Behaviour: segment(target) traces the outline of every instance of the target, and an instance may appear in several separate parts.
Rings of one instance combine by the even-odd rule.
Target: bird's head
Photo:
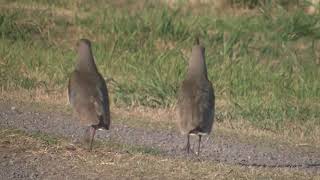
[[[91,44],[90,40],[86,39],[81,39],[77,42],[76,47],[76,51],[78,55],[83,56],[87,55],[91,53]]]

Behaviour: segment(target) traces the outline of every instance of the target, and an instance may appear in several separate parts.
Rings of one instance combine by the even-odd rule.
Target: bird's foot
[[[86,143],[90,143],[92,131],[91,133],[92,129],[92,127],[88,127],[85,131],[83,138],[84,142]]]
[[[185,146],[182,150],[184,151],[188,154],[192,153],[193,155],[194,153],[194,152],[191,148],[191,147],[187,145],[188,146]]]
[[[87,128],[84,135],[83,139],[85,144],[89,145],[89,151],[91,151],[93,146],[94,137],[95,135],[95,130],[96,132],[95,128],[94,128],[90,126],[90,127]]]

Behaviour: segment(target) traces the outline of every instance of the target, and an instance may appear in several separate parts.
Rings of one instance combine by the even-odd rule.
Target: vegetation
[[[320,125],[320,67],[319,55],[320,47],[320,30],[319,15],[308,15],[298,8],[289,11],[285,8],[268,3],[260,4],[255,1],[249,1],[254,6],[260,7],[247,13],[240,13],[236,16],[226,15],[217,15],[215,9],[209,6],[201,7],[201,11],[191,6],[183,6],[176,8],[171,8],[159,2],[133,2],[129,1],[124,3],[114,1],[106,2],[101,0],[89,1],[56,1],[40,0],[10,1],[1,0],[0,7],[0,86],[3,91],[12,91],[22,89],[33,91],[37,89],[44,89],[48,92],[62,92],[66,89],[67,79],[74,66],[75,54],[73,50],[75,42],[80,38],[86,37],[93,41],[95,57],[100,70],[106,79],[115,79],[109,82],[112,101],[117,106],[139,105],[153,107],[174,107],[176,93],[184,75],[189,53],[195,36],[200,34],[202,43],[206,46],[206,59],[208,66],[209,79],[213,82],[217,99],[217,120],[234,119],[232,120],[246,119],[264,129],[280,127],[283,121],[298,122],[313,122]],[[234,3],[244,3],[248,1],[234,1]]]

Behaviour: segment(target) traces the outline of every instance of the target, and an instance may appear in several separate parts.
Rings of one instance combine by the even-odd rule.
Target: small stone
[[[76,149],[76,147],[72,144],[70,144],[65,147],[65,148],[70,151],[75,151]]]

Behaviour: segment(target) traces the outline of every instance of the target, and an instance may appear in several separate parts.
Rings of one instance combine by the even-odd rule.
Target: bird
[[[201,139],[203,135],[208,135],[212,130],[214,119],[215,99],[214,90],[212,84],[208,79],[207,69],[205,59],[205,49],[201,44],[200,46],[199,37],[196,37],[194,45],[192,49],[191,57],[189,58],[187,71],[185,79],[183,80],[179,90],[178,91],[177,106],[176,110],[177,116],[177,124],[182,135],[187,135],[187,144],[185,148],[187,152],[191,151],[190,144],[190,135],[196,135],[199,137],[198,142],[198,150],[197,155],[201,154],[200,153],[200,149]]]
[[[68,84],[68,98],[76,118],[81,125],[88,126],[85,134],[87,138],[86,140],[90,142],[90,152],[92,149],[93,143],[96,131],[97,130],[109,130],[110,124],[111,122],[110,115],[109,98],[107,86],[105,80],[99,72],[94,59],[90,40],[86,39],[81,39],[76,43],[76,48],[77,58],[75,66],[75,70],[71,73]]]

